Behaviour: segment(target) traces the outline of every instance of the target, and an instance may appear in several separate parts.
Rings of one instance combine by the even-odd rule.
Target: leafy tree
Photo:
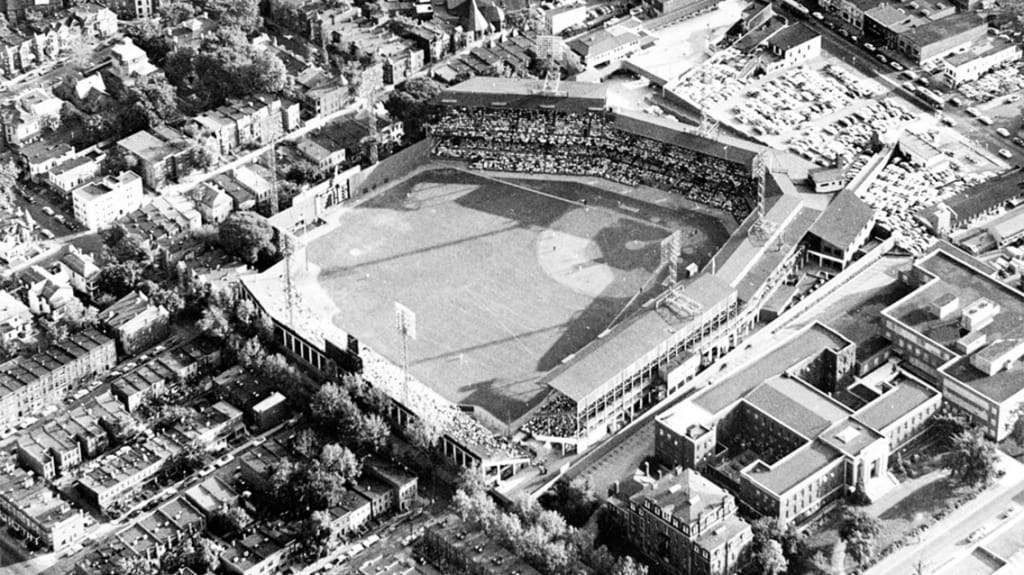
[[[223,26],[237,27],[247,33],[256,31],[263,23],[259,13],[259,0],[201,0],[198,4],[202,9],[206,10],[211,18],[217,21]]]
[[[785,571],[788,567],[788,563],[783,551],[782,546],[777,540],[769,540],[758,552],[755,557],[756,564],[759,566],[759,572],[768,575],[777,575]]]
[[[127,31],[128,35],[138,47],[145,51],[149,59],[154,65],[161,67],[165,64],[168,54],[173,50],[174,46],[168,35],[164,33],[161,27],[154,19],[143,19],[128,26]],[[178,1],[172,4],[183,4]]]
[[[240,533],[243,529],[251,523],[252,519],[246,511],[237,505],[225,505],[211,513],[207,523],[209,529],[212,533],[221,537],[227,537],[231,535]]]
[[[276,250],[273,245],[274,230],[267,220],[261,216],[252,212],[233,212],[219,226],[219,241],[225,251],[239,257],[244,261],[253,265],[262,254],[275,255]]]
[[[142,239],[135,233],[126,233],[120,226],[116,226],[107,234],[100,233],[106,246],[110,261],[123,263],[134,262],[144,267],[149,264],[152,259],[152,255]]]
[[[218,565],[219,549],[212,541],[201,535],[196,534],[181,541],[165,553],[160,562],[160,574],[175,574],[186,568],[198,573],[205,573],[212,572]]]
[[[16,188],[20,175],[20,171],[16,163],[10,159],[0,160],[0,197],[6,198],[10,202],[13,197],[13,192]]]
[[[406,135],[413,141],[424,138],[424,126],[431,116],[432,110],[432,101],[441,91],[440,85],[435,81],[426,77],[416,77],[407,81],[391,93],[389,99],[385,101],[385,107],[392,116],[402,121],[404,125]]]
[[[625,556],[618,561],[615,565],[612,575],[648,575],[648,567],[638,562],[631,557]]]
[[[1011,433],[1012,439],[1019,445],[1024,445],[1024,405],[1020,405],[1016,410],[1016,416]]]
[[[985,438],[982,431],[976,430],[964,430],[953,437],[953,452],[948,456],[943,465],[962,485],[971,486],[988,483],[993,478],[997,471],[997,457],[995,445]]]
[[[562,514],[570,525],[577,527],[583,527],[600,504],[595,494],[583,481],[577,480],[570,482],[563,480],[556,483],[553,489],[542,495],[539,500],[544,507],[555,510]]]
[[[232,326],[229,317],[223,308],[215,304],[207,307],[203,312],[198,325],[202,332],[218,339],[223,339],[232,331]]]
[[[291,447],[294,451],[305,459],[312,459],[318,452],[318,439],[312,430],[306,428],[299,431],[291,440]]]
[[[138,278],[138,268],[134,262],[129,262],[109,264],[100,269],[96,282],[96,288],[99,293],[105,294],[114,300],[125,296],[133,290]]]
[[[127,170],[133,170],[136,165],[136,159],[132,156],[127,156],[119,146],[111,146],[107,151],[101,163],[100,169],[103,175],[116,176]]]
[[[197,451],[193,449],[185,449],[171,456],[164,464],[159,474],[161,478],[165,483],[179,480],[190,475],[194,472],[202,467],[203,463],[202,455]]]
[[[405,428],[405,434],[411,443],[418,448],[425,450],[430,450],[434,448],[440,438],[440,431],[434,423],[418,417]]]
[[[258,337],[248,338],[238,351],[238,359],[240,364],[247,369],[256,369],[266,360],[266,353],[264,348]]]
[[[374,414],[363,414],[358,419],[358,423],[356,428],[357,440],[363,447],[373,452],[377,452],[384,448],[390,435],[390,427],[387,423],[380,415]]]
[[[327,469],[350,481],[358,478],[361,473],[361,464],[354,454],[348,449],[337,444],[326,444],[321,451],[319,459],[320,463]]]
[[[839,532],[840,538],[846,543],[847,551],[856,562],[862,563],[871,559],[874,555],[876,538],[881,529],[881,524],[878,519],[860,510],[845,508],[842,515],[842,522]]]
[[[337,538],[337,534],[332,525],[330,514],[325,511],[315,511],[306,519],[299,523],[296,536],[296,555],[302,561],[308,563],[326,556],[334,546]]]
[[[175,26],[186,20],[193,18],[196,14],[195,8],[191,3],[178,1],[173,1],[161,5],[159,9],[159,13],[164,24],[168,26]]]

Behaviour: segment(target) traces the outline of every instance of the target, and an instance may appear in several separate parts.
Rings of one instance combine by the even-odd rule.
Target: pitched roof
[[[874,210],[864,202],[850,189],[843,189],[833,200],[811,227],[810,232],[830,244],[844,250],[848,249],[857,237],[866,226],[870,225],[874,218]]]

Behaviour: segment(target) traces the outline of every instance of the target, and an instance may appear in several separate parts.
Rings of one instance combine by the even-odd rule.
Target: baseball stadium
[[[678,123],[641,114],[611,110],[602,84],[562,83],[554,87],[519,79],[474,78],[440,93],[429,133],[430,158],[407,173],[392,173],[389,182],[322,216],[326,223],[301,237],[306,265],[299,254],[244,283],[245,291],[274,319],[285,347],[316,368],[356,370],[390,396],[400,422],[418,418],[440,426],[445,452],[462,464],[481,464],[493,475],[507,477],[529,460],[511,437],[526,435],[579,452],[691,380],[702,367],[736,345],[792,269],[804,259],[811,227],[833,227],[843,216],[807,206],[786,172],[774,167],[762,146],[724,135],[709,136]]]

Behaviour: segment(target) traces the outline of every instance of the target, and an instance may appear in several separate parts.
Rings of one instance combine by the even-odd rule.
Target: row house
[[[72,335],[36,354],[17,357],[0,364],[0,427],[11,427],[21,418],[42,408],[60,402],[71,385],[85,378],[110,369],[116,364],[115,341],[92,328]]]
[[[298,127],[299,119],[298,104],[268,96],[257,96],[248,101],[234,100],[220,107],[202,114],[194,118],[194,122],[206,147],[216,154],[227,155],[241,148],[264,146],[273,142]]]
[[[28,541],[60,554],[69,548],[85,535],[86,527],[86,516],[82,511],[75,509],[43,481],[33,476],[30,472],[20,469],[0,469],[0,519],[14,530],[24,535]]]

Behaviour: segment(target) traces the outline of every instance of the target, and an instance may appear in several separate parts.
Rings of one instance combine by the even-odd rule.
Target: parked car
[[[999,135],[1008,138],[1011,136],[1010,132],[1004,128],[1000,127],[996,131]]]
[[[1005,157],[1003,158],[1009,159],[1013,158],[1013,155],[1009,150],[1005,149],[1000,149],[998,152],[1000,156]]]
[[[49,216],[54,216],[54,211],[48,206],[44,206],[42,209],[43,213]]]

